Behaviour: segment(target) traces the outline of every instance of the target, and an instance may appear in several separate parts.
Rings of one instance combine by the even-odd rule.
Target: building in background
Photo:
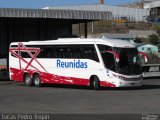
[[[77,10],[94,11],[108,11],[112,12],[113,16],[113,20],[124,20],[124,19],[128,21],[132,21],[136,22],[141,21],[145,21],[146,19],[149,15],[149,10],[145,9],[133,8],[118,6],[112,6],[104,4],[104,1],[102,0],[100,0],[100,3],[99,4],[83,5],[67,6],[50,7],[46,7],[42,9],[53,9],[70,10]]]
[[[144,4],[153,2],[158,1],[160,0],[135,0],[135,1],[127,3],[128,4],[122,4],[121,6],[125,7],[134,8],[138,8],[143,9],[144,8]]]
[[[148,36],[153,34],[158,35],[156,31],[150,30],[129,30],[129,34],[139,38],[148,38]]]
[[[126,4],[120,5],[124,7],[135,8],[139,8],[147,10],[149,10],[149,15],[146,19],[148,20],[146,21],[153,22],[160,22],[160,0],[134,0],[136,1],[132,2]]]
[[[155,1],[153,2],[152,2],[144,4],[144,9],[146,9],[150,11],[150,15],[147,19],[148,21],[155,22],[159,22],[160,24],[160,1]]]
[[[150,44],[141,44],[137,46],[138,50],[138,51],[148,53],[153,53],[158,54],[158,47]]]

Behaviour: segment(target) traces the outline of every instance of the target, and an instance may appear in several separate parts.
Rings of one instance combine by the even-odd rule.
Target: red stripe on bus
[[[33,75],[33,74],[37,72],[39,74],[41,78],[41,82],[43,83],[56,84],[64,84],[79,85],[83,85],[88,86],[90,85],[90,81],[89,79],[81,78],[71,77],[61,76],[53,74],[42,72],[37,71],[33,70],[29,70],[25,71],[26,70],[21,70],[14,68],[10,68],[11,74],[11,80],[20,81],[18,82],[23,82],[23,76],[24,72],[26,72],[30,74],[32,77]],[[113,84],[108,82],[102,81],[100,81],[100,86],[109,87],[117,87]]]

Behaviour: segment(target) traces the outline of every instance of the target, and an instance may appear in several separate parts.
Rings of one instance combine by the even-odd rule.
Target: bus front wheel
[[[96,75],[93,80],[92,85],[94,90],[99,90],[100,88],[100,84],[99,79]]]
[[[33,81],[35,87],[40,87],[41,85],[41,79],[39,75],[40,74],[36,74],[35,76],[34,74]]]
[[[27,73],[24,77],[24,81],[26,86],[32,86],[32,79],[30,75],[28,74]]]

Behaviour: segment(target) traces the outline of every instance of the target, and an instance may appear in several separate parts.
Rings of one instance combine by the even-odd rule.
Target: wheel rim
[[[31,78],[30,77],[26,77],[26,83],[29,84],[31,80]]]
[[[94,79],[93,84],[94,89],[96,86],[96,81]]]
[[[39,85],[40,81],[39,78],[35,78],[35,85]]]

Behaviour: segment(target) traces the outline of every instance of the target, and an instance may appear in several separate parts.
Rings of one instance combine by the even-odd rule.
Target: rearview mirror
[[[148,61],[148,55],[144,52],[138,52],[141,56],[142,54],[143,59],[144,57],[144,62],[147,63]]]
[[[105,51],[111,53],[115,56],[116,62],[119,62],[119,54],[116,52],[109,50]]]

